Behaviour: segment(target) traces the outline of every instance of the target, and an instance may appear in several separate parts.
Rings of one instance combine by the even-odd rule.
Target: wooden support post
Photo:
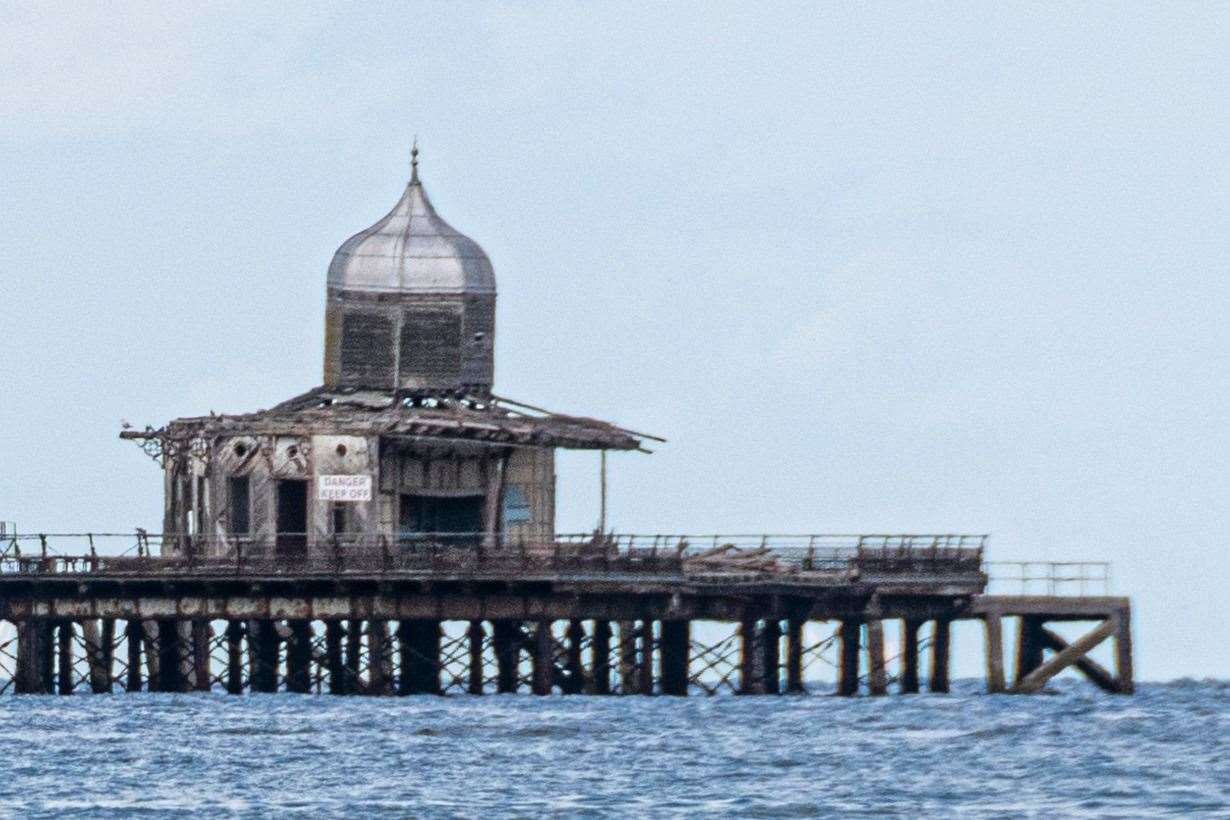
[[[37,670],[37,653],[34,646],[38,639],[37,633],[31,620],[16,621],[17,639],[17,656],[14,677],[14,694],[34,694],[38,691]]]
[[[111,689],[111,678],[110,653],[104,651],[104,642],[98,621],[94,619],[85,619],[81,624],[88,668],[88,677],[92,693],[98,694],[109,693]],[[110,647],[109,638],[105,646]],[[106,621],[113,626],[113,621]]]
[[[638,636],[637,692],[642,695],[652,696],[655,690],[654,671],[654,650],[655,646],[654,623],[652,619],[642,620]]]
[[[362,691],[362,682],[360,677],[362,644],[362,632],[363,622],[359,619],[351,619],[346,623],[345,632],[345,659],[346,679],[345,694],[356,694]],[[405,675],[404,667],[401,675]]]
[[[852,696],[857,694],[859,689],[859,665],[861,622],[853,620],[841,621],[839,632],[839,651],[840,661],[837,694],[841,696]]]
[[[472,695],[482,695],[484,691],[485,676],[484,659],[484,647],[485,635],[482,620],[472,620],[469,624],[467,635],[469,652],[468,683],[467,692]]]
[[[761,693],[760,684],[756,674],[756,619],[746,617],[740,621],[739,632],[739,665],[740,673],[738,694],[746,695],[757,694]]]
[[[74,657],[73,653],[74,625],[72,621],[60,621],[57,627],[58,650],[57,681],[57,692],[61,695],[72,695],[75,684],[73,670]]]
[[[343,638],[344,628],[341,621],[331,620],[325,622],[326,663],[329,683],[328,687],[330,694],[339,695],[346,694],[348,690],[347,686],[348,682],[343,661]]]
[[[914,694],[920,692],[920,685],[919,662],[920,658],[919,645],[919,630],[922,622],[914,619],[903,619],[901,623],[903,652],[902,653],[902,667],[900,687],[901,692],[907,694]]]
[[[1015,684],[1011,691],[1015,694],[1031,694],[1040,691],[1050,679],[1085,655],[1108,637],[1115,633],[1117,625],[1112,617],[1103,622],[1100,626],[1065,648]]]
[[[210,691],[212,687],[212,676],[210,648],[212,636],[212,626],[208,620],[199,619],[191,621],[193,674],[196,691]]]
[[[519,670],[521,650],[521,643],[517,635],[520,629],[518,623],[508,620],[497,620],[492,622],[492,636],[497,668],[497,693],[516,693],[518,686]]]
[[[45,619],[17,621],[18,637],[18,664],[15,679],[15,691],[20,694],[50,694],[52,690],[54,623]]]
[[[618,621],[618,627],[619,635],[618,639],[619,651],[619,693],[623,695],[634,694],[637,690],[637,670],[636,629],[633,621]]]
[[[401,658],[402,666],[399,694],[441,694],[440,656],[441,629],[439,620],[423,619],[401,620],[398,631],[401,645]]]
[[[310,621],[302,619],[288,621],[290,636],[287,647],[287,690],[294,693],[305,694],[311,692],[312,633]]]
[[[146,691],[151,692],[161,691],[161,669],[159,645],[159,621],[148,619],[142,622],[143,653],[145,657],[146,673]]]
[[[115,618],[103,618],[100,622],[100,637],[99,652],[103,675],[102,680],[105,693],[112,693],[114,686],[114,665],[115,635]]]
[[[581,694],[585,688],[585,682],[584,669],[582,663],[582,647],[585,635],[582,620],[573,619],[569,621],[566,636],[566,647],[565,676],[562,682],[561,691],[565,694]]]
[[[610,655],[612,631],[610,621],[600,619],[593,621],[591,641],[591,662],[590,669],[591,693],[598,695],[608,695],[611,691],[611,679]]]
[[[32,645],[35,639],[30,620],[22,620],[15,623],[17,635],[17,648],[15,666],[13,678],[14,693],[19,695],[32,693],[33,664],[32,659]]]
[[[278,685],[279,649],[279,638],[272,621],[248,621],[249,643],[255,646],[256,662],[251,672],[251,688],[252,692],[272,693],[277,691]]]
[[[389,673],[387,655],[388,631],[386,622],[382,620],[368,620],[368,694],[375,695],[385,695],[389,693]]]
[[[799,694],[806,692],[804,678],[803,661],[804,621],[799,619],[790,619],[787,624],[786,693]]]
[[[949,676],[951,621],[941,618],[934,621],[934,633],[931,645],[931,673],[929,687],[929,691],[933,693],[949,693]]]
[[[185,682],[182,673],[181,660],[183,654],[177,621],[173,619],[158,619],[158,657],[159,679],[158,692],[183,692]]]
[[[1019,625],[1014,682],[1019,683],[1043,663],[1044,647],[1041,635],[1041,631],[1044,625],[1044,619],[1036,616],[1022,616],[1019,620]]]
[[[661,672],[661,693],[670,696],[687,696],[689,683],[690,623],[686,620],[662,620],[661,625],[660,648]]]
[[[1003,659],[1002,617],[999,612],[988,612],[984,617],[986,641],[987,679],[987,692],[993,694],[1005,692],[1006,688]]]
[[[48,620],[38,620],[37,624],[40,635],[37,645],[39,653],[38,661],[41,683],[38,692],[42,694],[53,694],[55,690],[56,660],[56,625],[54,621]]]
[[[244,635],[244,626],[241,621],[231,620],[227,624],[226,632],[227,656],[226,690],[229,694],[238,695],[244,692],[242,643]]]
[[[952,655],[952,622],[942,618],[935,618],[935,634],[931,638],[931,681],[926,691],[944,693],[948,691],[948,663]]]
[[[1117,691],[1121,694],[1134,694],[1134,684],[1133,656],[1131,630],[1131,607],[1123,607],[1114,614],[1111,619],[1115,629],[1115,671],[1117,683]]]
[[[761,657],[761,689],[766,694],[780,694],[780,648],[781,630],[780,621],[773,619],[767,619],[762,622],[759,645]]]
[[[141,661],[143,636],[143,629],[141,621],[133,619],[126,620],[125,632],[127,663],[125,686],[125,691],[131,693],[139,692],[142,688]]]
[[[866,622],[868,666],[869,673],[868,684],[869,693],[873,696],[882,696],[888,694],[888,683],[884,644],[883,623],[878,619],[873,619]]]
[[[533,695],[547,695],[551,693],[554,675],[553,642],[551,631],[551,622],[547,620],[540,620],[536,626],[534,638],[532,686]]]

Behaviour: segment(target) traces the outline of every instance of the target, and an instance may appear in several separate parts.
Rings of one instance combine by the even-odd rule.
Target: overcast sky
[[[498,276],[497,390],[518,400],[614,420],[671,439],[656,454],[612,457],[612,523],[623,532],[991,532],[993,558],[1112,559],[1115,591],[1134,596],[1139,675],[1230,677],[1230,620],[1223,609],[1230,569],[1228,201],[1230,197],[1230,6],[1189,3],[1076,4],[614,5],[291,4],[254,13],[252,4],[81,4],[0,4],[0,517],[28,530],[159,528],[160,472],[135,446],[116,440],[121,418],[158,425],[178,415],[263,408],[320,383],[326,265],[338,244],[385,213],[405,186],[411,137],[420,135],[423,179],[441,215],[488,250]],[[561,461],[560,530],[589,529],[597,517],[594,455]]]

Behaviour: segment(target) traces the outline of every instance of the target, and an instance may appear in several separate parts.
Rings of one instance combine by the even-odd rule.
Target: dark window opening
[[[332,526],[332,532],[336,535],[343,535],[347,533],[348,529],[348,511],[346,505],[339,503],[335,503],[332,508],[331,512]]]
[[[278,557],[302,557],[306,556],[307,540],[307,482],[302,480],[284,480],[277,483],[277,523],[276,550]]]
[[[235,476],[229,478],[230,531],[233,536],[246,536],[250,534],[250,481],[248,476]]]
[[[466,546],[476,544],[482,529],[483,496],[441,497],[402,495],[400,504],[399,527],[401,541],[405,544],[424,543],[444,543],[449,545]]]

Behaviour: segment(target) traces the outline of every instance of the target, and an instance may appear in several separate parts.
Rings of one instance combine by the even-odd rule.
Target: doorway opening
[[[277,482],[277,505],[276,554],[278,558],[306,558],[307,546],[307,480],[282,480]]]

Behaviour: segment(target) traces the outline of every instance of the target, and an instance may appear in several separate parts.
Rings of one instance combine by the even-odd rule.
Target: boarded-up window
[[[230,518],[230,531],[233,536],[247,536],[250,532],[250,482],[248,476],[235,476],[228,479]]]
[[[522,488],[515,485],[510,485],[505,488],[503,507],[504,506],[503,516],[505,524],[527,523],[532,520],[532,509],[528,498]]]
[[[412,308],[405,311],[400,342],[400,378],[403,383],[413,380],[427,386],[439,385],[450,386],[458,381],[461,355],[461,323],[459,312],[429,308]]]
[[[392,319],[383,313],[365,312],[348,312],[343,319],[341,347],[341,381],[345,384],[355,386],[391,387],[394,365],[393,328]]]

